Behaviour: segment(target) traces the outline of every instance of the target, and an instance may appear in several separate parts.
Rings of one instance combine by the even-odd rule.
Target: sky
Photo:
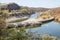
[[[60,7],[60,0],[0,0],[1,3],[14,3],[12,2],[19,4],[17,5],[23,6],[36,7],[40,7],[51,8],[56,7]]]

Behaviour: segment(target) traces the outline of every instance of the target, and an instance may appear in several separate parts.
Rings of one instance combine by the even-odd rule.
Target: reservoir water
[[[47,23],[40,25],[42,26],[38,26],[34,28],[31,28],[31,33],[32,32],[37,32],[41,34],[41,35],[46,34],[52,35],[60,38],[60,23],[53,21]],[[35,14],[33,14],[30,19],[37,17],[37,15]],[[26,29],[26,31],[29,31],[30,29]]]

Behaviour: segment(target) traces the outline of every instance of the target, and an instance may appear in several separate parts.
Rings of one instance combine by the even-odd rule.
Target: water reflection
[[[60,39],[60,23],[52,21],[53,22],[45,23],[47,24],[43,24],[40,26],[35,28],[31,28],[31,32],[37,32],[41,34],[41,35],[46,34],[47,34],[59,37]],[[29,30],[30,29],[27,29],[27,33]]]

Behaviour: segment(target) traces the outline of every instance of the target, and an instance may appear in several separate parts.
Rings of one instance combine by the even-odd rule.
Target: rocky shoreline
[[[6,22],[10,22],[13,21],[18,20],[21,19],[19,20],[23,19],[27,19],[33,14],[35,13],[26,13],[16,12],[14,13],[9,13],[9,16],[6,20]]]
[[[39,19],[36,19],[28,20],[16,23],[9,23],[7,27],[10,28],[19,27],[23,27],[26,26],[24,27],[28,26],[39,25],[43,24],[41,23],[44,22],[42,23],[52,21],[55,19],[52,17],[51,18],[43,20]]]

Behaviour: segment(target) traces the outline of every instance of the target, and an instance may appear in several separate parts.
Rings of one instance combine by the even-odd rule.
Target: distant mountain
[[[30,10],[32,10],[36,12],[41,12],[49,10],[50,9],[46,8],[39,7],[37,8],[30,8]]]
[[[31,11],[40,12],[44,11],[49,10],[48,8],[36,7],[38,8],[30,7],[20,6],[15,3],[10,3],[8,4],[2,5],[0,6],[3,11],[4,9],[8,10],[6,9],[11,10],[17,10],[21,8],[19,7],[24,8],[25,8]]]
[[[33,7],[21,6],[22,8],[26,8],[32,11],[39,12],[41,12],[49,10],[49,8],[38,7],[34,8],[36,7]]]

